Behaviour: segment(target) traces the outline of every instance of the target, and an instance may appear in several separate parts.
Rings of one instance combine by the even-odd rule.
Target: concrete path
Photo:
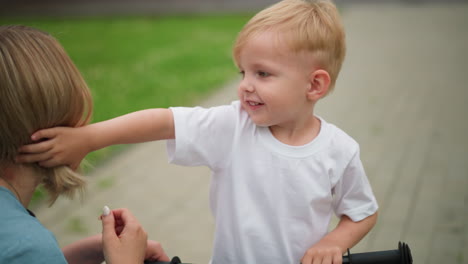
[[[318,114],[339,126],[361,143],[362,158],[380,205],[380,217],[377,225],[365,239],[355,248],[354,252],[395,249],[399,240],[410,244],[416,263],[437,264],[444,263],[455,264],[468,263],[468,135],[467,115],[468,111],[468,51],[468,4],[434,5],[368,4],[343,6],[343,18],[347,31],[348,55],[335,92],[319,103]],[[205,168],[186,168],[167,164],[164,142],[153,142],[134,146],[97,169],[90,176],[89,190],[83,202],[61,199],[50,209],[40,208],[36,210],[39,219],[56,234],[59,243],[63,245],[89,234],[100,232],[100,223],[97,219],[103,205],[130,208],[145,227],[151,238],[162,242],[169,255],[178,255],[187,262],[208,263],[212,243],[213,223],[208,206],[209,171]],[[235,85],[228,85],[203,105],[226,104],[235,98]]]

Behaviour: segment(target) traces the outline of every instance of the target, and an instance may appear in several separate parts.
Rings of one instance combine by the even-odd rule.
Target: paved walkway
[[[343,16],[348,38],[348,55],[335,92],[319,104],[318,113],[332,123],[337,124],[361,143],[362,158],[381,208],[378,224],[368,236],[355,248],[353,252],[394,249],[400,239],[410,245],[416,263],[437,264],[444,263],[455,264],[468,263],[468,138],[467,105],[468,95],[467,81],[468,71],[468,4],[453,4],[444,6],[391,4],[379,5],[362,4],[343,7]],[[38,218],[54,232],[62,245],[89,234],[100,232],[100,222],[96,219],[103,205],[130,208],[145,227],[150,237],[161,241],[170,255],[180,255],[185,262],[208,263],[212,242],[213,223],[208,207],[209,171],[205,168],[186,168],[167,164],[164,141],[136,145],[96,170],[91,174],[89,190],[82,204],[62,199],[50,210],[37,209]],[[223,104],[235,98],[235,87],[231,85],[221,90],[204,105]]]

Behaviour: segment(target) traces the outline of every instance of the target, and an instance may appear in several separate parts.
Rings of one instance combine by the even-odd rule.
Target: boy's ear
[[[310,74],[310,86],[307,92],[307,97],[309,100],[316,101],[323,97],[327,94],[331,80],[330,76],[327,71],[326,71],[322,69],[317,69],[319,70],[316,70]]]

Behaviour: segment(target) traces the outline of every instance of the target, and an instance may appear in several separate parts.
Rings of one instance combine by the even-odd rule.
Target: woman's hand
[[[145,256],[145,260],[154,262],[155,261],[168,262],[171,260],[170,259],[167,255],[163,249],[161,244],[159,242],[151,240],[147,240],[147,248]]]
[[[103,222],[103,234],[100,234],[85,238],[66,246],[62,249],[68,263],[87,264],[101,264],[107,257],[107,263],[116,264],[125,263],[128,259],[121,256],[128,256],[129,261],[139,261],[143,255],[144,259],[152,262],[157,261],[163,261],[168,262],[170,261],[159,242],[147,240],[146,249],[144,240],[146,234],[131,213],[125,209],[114,210],[114,215],[109,211],[109,215],[100,217]],[[136,264],[143,264],[142,261]],[[131,240],[134,236],[134,241]]]
[[[106,263],[111,264],[143,263],[145,259],[154,260],[168,261],[169,259],[163,250],[160,244],[154,241],[147,241],[147,234],[143,229],[137,220],[130,212],[128,209],[117,209],[111,211],[109,215],[102,215],[101,218],[103,226],[103,249]]]

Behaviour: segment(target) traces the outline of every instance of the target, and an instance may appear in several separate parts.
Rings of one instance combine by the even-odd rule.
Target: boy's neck
[[[299,126],[290,127],[286,126],[270,126],[269,128],[272,134],[276,139],[285,144],[293,146],[300,146],[305,145],[314,140],[318,135],[320,131],[321,126],[321,122],[319,118],[313,116],[313,118],[303,124]]]

